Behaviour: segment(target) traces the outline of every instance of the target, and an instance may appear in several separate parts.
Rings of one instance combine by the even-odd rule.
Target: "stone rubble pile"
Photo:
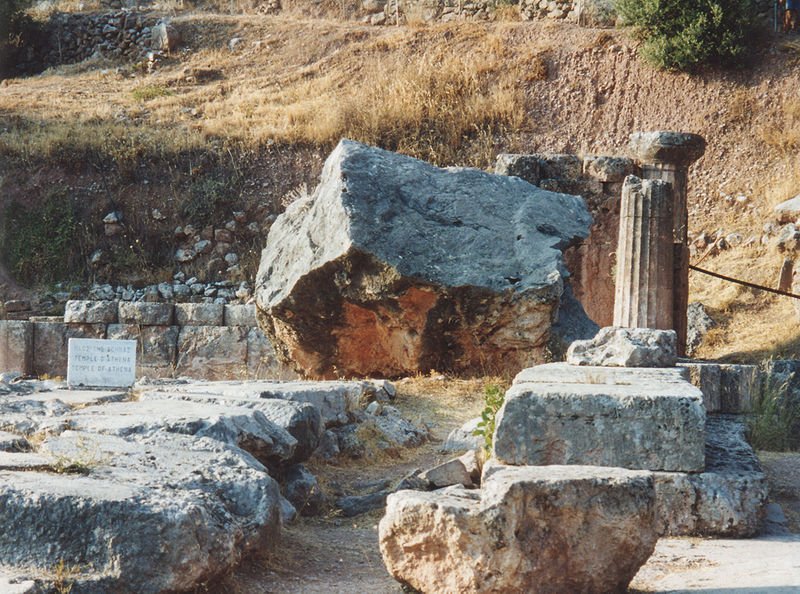
[[[484,463],[478,490],[465,480],[466,461],[455,459],[422,474],[437,479],[391,495],[379,528],[381,552],[390,574],[420,591],[501,592],[622,591],[651,554],[658,537],[668,535],[752,536],[758,530],[767,497],[766,478],[751,447],[746,443],[741,413],[748,411],[759,382],[758,370],[751,366],[682,363],[675,367],[675,332],[606,327],[597,338],[572,347],[573,362],[546,364],[526,369],[517,375],[496,418],[490,459]],[[462,427],[448,439],[450,449],[469,442]]]
[[[26,380],[8,372],[0,377],[0,525],[0,578],[16,583],[19,592],[34,594],[65,580],[75,594],[114,592],[159,593],[188,591],[228,573],[250,550],[267,551],[276,546],[282,525],[299,514],[323,514],[337,504],[336,494],[326,494],[303,464],[325,446],[331,456],[329,438],[337,439],[336,431],[351,428],[348,445],[339,439],[342,453],[361,439],[359,428],[377,419],[368,432],[382,431],[383,442],[399,449],[427,440],[427,429],[416,428],[397,412],[385,414],[396,390],[386,381],[336,382],[202,382],[156,380],[138,383],[132,391],[71,391],[58,382]]]

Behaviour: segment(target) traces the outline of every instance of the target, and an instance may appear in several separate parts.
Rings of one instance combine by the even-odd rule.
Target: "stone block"
[[[66,376],[67,370],[68,346],[69,338],[90,338],[101,339],[106,337],[106,324],[69,324],[59,321],[35,321],[33,325],[33,372],[38,375]]]
[[[0,320],[0,372],[15,371],[27,376],[33,372],[33,324],[28,321],[20,321]]]
[[[172,324],[173,316],[173,305],[168,303],[140,302],[119,302],[119,324],[133,324],[147,326],[168,326]]]
[[[256,304],[229,304],[224,306],[224,325],[229,326],[238,326],[257,327],[256,308]]]
[[[379,524],[379,545],[387,570],[397,579],[422,592],[496,593],[501,592],[585,592],[589,593],[622,592],[653,551],[657,538],[654,525],[654,494],[652,474],[621,469],[573,466],[509,467],[494,465],[484,469],[481,491],[453,487],[435,492],[401,491],[388,497],[386,514]]]
[[[181,303],[175,305],[174,312],[176,325],[181,326],[223,326],[224,307],[222,304],[210,303]]]
[[[709,536],[742,538],[754,536],[759,530],[768,494],[767,480],[752,449],[745,439],[745,428],[741,421],[730,415],[712,415],[707,419],[706,472],[692,473],[654,472],[656,495],[656,514],[659,533],[665,536]]]
[[[70,300],[65,304],[64,323],[112,324],[117,323],[118,317],[118,305],[116,301],[74,300]]]
[[[688,370],[688,378],[691,383],[700,389],[703,395],[703,401],[707,413],[717,413],[721,411],[722,407],[720,390],[721,370],[718,364],[696,362],[692,361],[687,363],[678,363],[678,367]]]
[[[598,180],[603,183],[616,183],[623,182],[628,175],[640,175],[639,168],[632,159],[623,157],[605,156],[586,156],[583,160],[583,173]]]
[[[247,366],[248,329],[243,327],[209,326],[182,326],[178,336],[178,349],[175,375],[201,379],[232,379],[246,376]]]
[[[757,366],[752,365],[724,364],[720,367],[720,413],[741,414],[750,412],[753,401],[761,389],[761,374]]]
[[[540,162],[537,156],[533,155],[511,154],[498,154],[495,166],[495,174],[502,175],[516,176],[534,185],[538,185],[541,178],[541,171]]]
[[[596,367],[584,371],[566,364],[552,364],[546,367],[549,374],[571,375],[576,372],[578,381],[553,382],[551,377],[541,381],[533,370],[517,381],[506,394],[505,401],[497,415],[493,447],[494,455],[500,463],[518,465],[541,465],[564,464],[607,466],[635,469],[695,472],[704,470],[705,414],[700,390],[685,381],[676,381],[673,373],[667,381],[659,381],[660,370],[627,369],[624,384],[619,378],[608,384],[602,368]]]
[[[178,326],[141,326],[130,324],[112,324],[107,327],[107,339],[137,340],[137,376],[147,375],[170,376],[174,374],[177,355],[177,342],[180,329]]]

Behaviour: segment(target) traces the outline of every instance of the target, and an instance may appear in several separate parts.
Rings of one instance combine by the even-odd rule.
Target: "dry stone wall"
[[[0,320],[0,371],[17,371],[26,375],[66,376],[67,368],[68,342],[70,338],[118,339],[137,340],[137,377],[188,377],[198,379],[283,379],[295,376],[277,363],[272,345],[256,324],[255,305],[204,303],[165,303],[98,301],[69,301],[63,317],[33,317],[28,320]]]

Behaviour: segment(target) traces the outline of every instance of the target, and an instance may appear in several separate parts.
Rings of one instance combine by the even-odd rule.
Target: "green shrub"
[[[25,14],[25,10],[30,3],[30,0],[0,0],[0,79],[8,75],[12,70],[17,52],[25,42],[32,29],[33,23],[29,16]]]
[[[82,271],[83,262],[80,248],[82,232],[75,206],[65,192],[54,190],[39,205],[25,206],[13,201],[5,209],[0,236],[0,243],[3,259],[9,266],[16,279],[26,284],[43,283],[68,279]]]
[[[756,0],[615,0],[615,7],[623,24],[635,26],[638,36],[644,41],[641,51],[644,58],[660,68],[689,71],[704,65],[728,65],[740,62],[752,40],[757,18]]]
[[[788,381],[779,381],[769,374],[752,402],[752,410],[748,418],[748,436],[750,442],[756,450],[777,451],[787,451],[800,449],[800,437],[794,433],[796,427],[800,426],[800,404],[794,401],[788,390]]]
[[[485,392],[485,407],[481,414],[481,420],[478,424],[478,428],[472,433],[476,436],[483,436],[484,440],[484,448],[487,453],[490,453],[492,446],[496,415],[504,401],[505,394],[503,388],[494,384],[486,385]]]

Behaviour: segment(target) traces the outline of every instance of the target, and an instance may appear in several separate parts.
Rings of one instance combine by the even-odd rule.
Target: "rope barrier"
[[[752,283],[703,269],[690,264],[689,269],[717,278],[745,286],[751,288],[768,292],[796,299],[800,299],[800,295]]]

